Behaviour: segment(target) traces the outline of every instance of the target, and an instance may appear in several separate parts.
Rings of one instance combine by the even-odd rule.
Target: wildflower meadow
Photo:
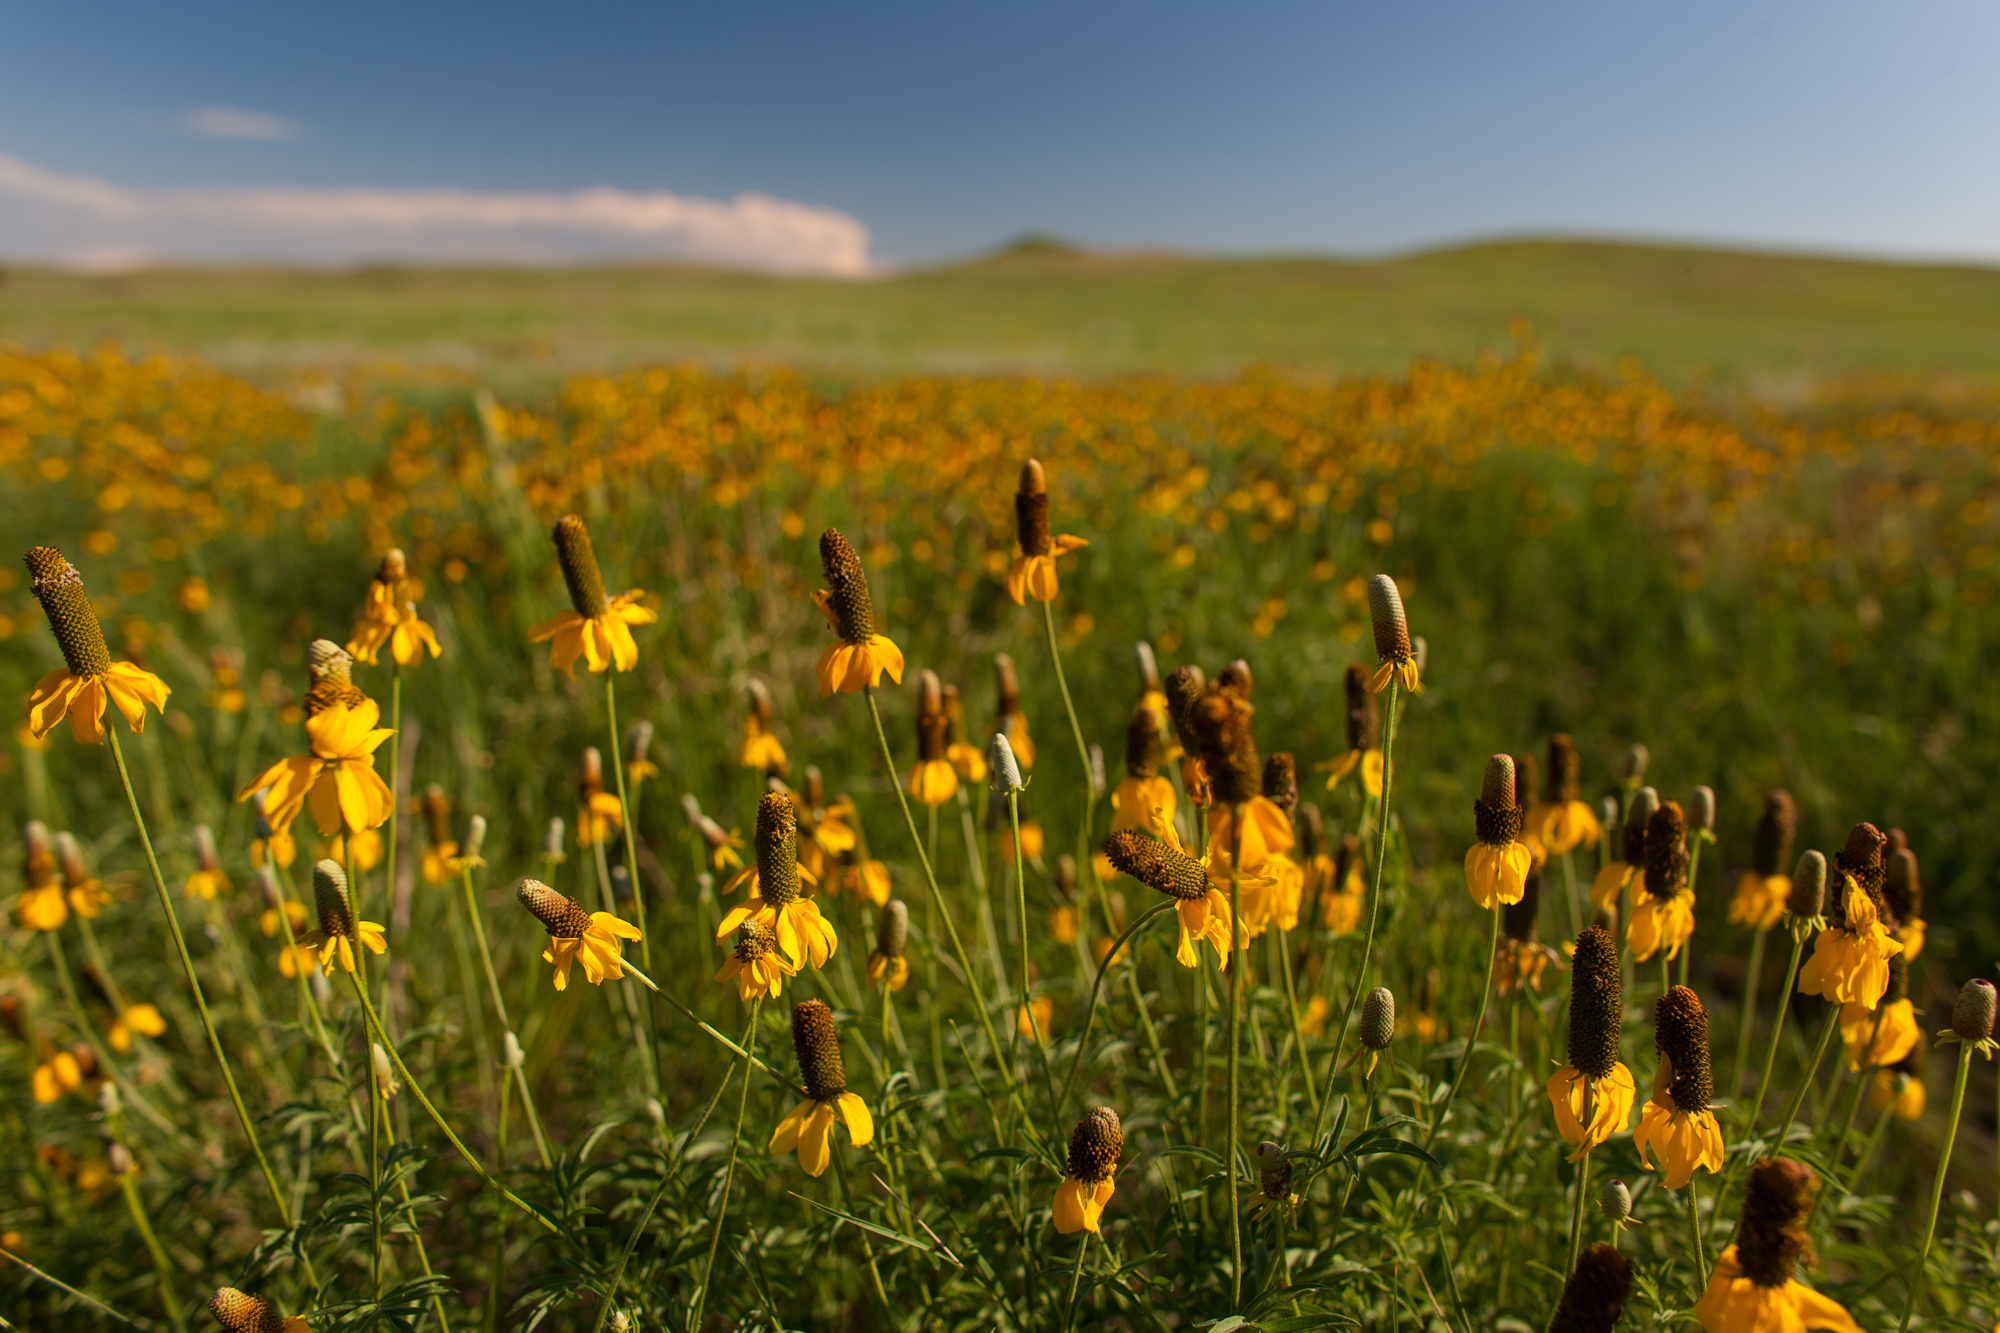
[[[1548,364],[1524,327],[1508,354],[1369,377],[896,378],[837,384],[786,371],[643,366],[514,394],[385,374],[252,383],[190,358],[0,350],[0,521],[22,560],[0,571],[0,694],[15,700],[0,768],[0,1327],[41,1330],[1230,1330],[1988,1329],[2000,1327],[1993,802],[2000,710],[1981,666],[2000,656],[2000,392],[1849,381],[1773,402]]]

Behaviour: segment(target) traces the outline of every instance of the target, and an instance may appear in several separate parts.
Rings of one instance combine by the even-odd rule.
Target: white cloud
[[[660,192],[635,192],[603,187],[567,193],[274,187],[138,190],[95,178],[62,175],[0,152],[0,256],[93,268],[166,261],[267,262],[339,265],[370,261],[532,263],[673,260],[779,272],[858,276],[871,270],[867,227],[850,214],[747,192],[725,202]]]
[[[295,121],[279,115],[224,107],[206,107],[189,111],[181,119],[182,128],[189,133],[205,137],[275,142],[289,141],[298,137],[300,127]]]

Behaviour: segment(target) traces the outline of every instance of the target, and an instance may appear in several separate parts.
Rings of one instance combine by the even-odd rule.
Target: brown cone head
[[[794,1005],[792,1027],[795,1052],[808,1096],[816,1102],[831,1103],[847,1090],[832,1010],[819,999],[809,999]]]
[[[1116,869],[1179,901],[1196,901],[1206,896],[1208,890],[1207,871],[1195,858],[1160,841],[1133,830],[1126,830],[1113,834],[1104,846],[1106,855]]]
[[[1070,1139],[1067,1161],[1067,1176],[1085,1183],[1098,1184],[1110,1179],[1116,1170],[1123,1146],[1122,1122],[1113,1108],[1100,1106],[1092,1108],[1077,1124]]]
[[[1163,752],[1163,739],[1159,730],[1160,720],[1154,710],[1142,704],[1135,709],[1128,727],[1125,751],[1125,767],[1128,777],[1149,778],[1157,775]]]
[[[1905,923],[1922,918],[1923,896],[1916,854],[1906,846],[1893,852],[1887,859],[1884,887],[1884,898],[1898,921]]]
[[[1672,1067],[1672,1080],[1668,1091],[1676,1110],[1692,1114],[1707,1110],[1714,1094],[1708,1042],[1708,1016],[1698,997],[1688,987],[1676,986],[1663,995],[1655,1005],[1656,1046]]]
[[[1379,715],[1374,695],[1370,687],[1370,674],[1364,666],[1357,663],[1349,665],[1344,673],[1343,686],[1346,705],[1345,732],[1348,749],[1365,751],[1376,748],[1380,745]]]
[[[871,640],[876,631],[871,598],[864,570],[856,553],[845,537],[835,529],[827,529],[820,539],[820,552],[829,601],[834,612],[838,634],[849,643],[865,643]]]
[[[1781,1288],[1812,1255],[1807,1230],[1819,1181],[1811,1170],[1790,1158],[1763,1158],[1751,1168],[1738,1230],[1738,1259],[1744,1273],[1757,1287]]]
[[[588,532],[583,520],[577,514],[567,514],[554,525],[552,535],[560,566],[574,609],[578,615],[592,620],[608,612],[608,598]]]
[[[1570,735],[1566,733],[1555,733],[1550,737],[1547,754],[1547,779],[1551,795],[1555,800],[1563,802],[1580,799],[1581,784],[1580,779],[1581,769],[1580,756]]]
[[[1687,823],[1679,803],[1670,800],[1663,803],[1647,820],[1643,853],[1645,870],[1644,891],[1651,898],[1662,901],[1668,900],[1686,888],[1689,855],[1686,847]]]
[[[1567,1279],[1548,1333],[1613,1333],[1634,1290],[1633,1262],[1627,1254],[1612,1245],[1594,1244],[1580,1253],[1576,1268]]]
[[[798,901],[800,893],[797,854],[797,816],[792,796],[786,792],[767,792],[759,801],[754,838],[758,866],[759,894],[764,900],[782,906]]]
[[[1524,879],[1524,891],[1519,903],[1501,904],[1502,930],[1509,939],[1524,942],[1533,942],[1538,936],[1539,900],[1542,887],[1542,868],[1532,863]]]
[[[1618,1062],[1620,1029],[1622,1022],[1622,988],[1617,948],[1609,932],[1595,925],[1579,933],[1572,963],[1572,994],[1568,1049],[1569,1065],[1591,1078],[1606,1078]]]
[[[1540,764],[1534,755],[1524,753],[1518,753],[1511,756],[1514,766],[1516,803],[1526,810],[1542,802],[1542,784]]]
[[[1190,713],[1193,705],[1206,689],[1205,675],[1198,666],[1184,665],[1169,673],[1164,683],[1168,704],[1169,720],[1184,750],[1194,754],[1199,748],[1190,728]]]
[[[1774,788],[1767,796],[1755,833],[1753,856],[1753,868],[1757,874],[1768,877],[1784,873],[1783,867],[1790,861],[1797,820],[1796,806],[1788,791]]]
[[[1297,807],[1299,796],[1294,755],[1280,751],[1271,755],[1265,763],[1261,781],[1261,794],[1275,803],[1291,820]]]
[[[1644,865],[1646,829],[1651,817],[1661,807],[1658,793],[1654,788],[1646,787],[1636,793],[1628,807],[1620,838],[1621,853],[1619,859],[1630,865]]]
[[[1052,545],[1049,515],[1049,498],[1045,490],[1039,465],[1032,461],[1023,468],[1020,488],[1015,497],[1017,535],[1023,554],[1029,556],[1045,556],[1051,553]],[[1030,491],[1031,479],[1037,489]]]
[[[578,903],[538,880],[524,878],[517,885],[517,900],[543,924],[552,938],[581,938],[592,924],[590,914]]]
[[[208,1309],[221,1327],[231,1333],[282,1333],[284,1320],[281,1315],[263,1298],[227,1286],[216,1290],[208,1302]]]
[[[24,561],[31,575],[31,588],[43,608],[70,671],[79,677],[93,677],[104,673],[110,666],[109,650],[102,629],[90,602],[79,573],[55,547],[39,546],[28,550]]]
[[[320,932],[327,938],[353,938],[355,925],[346,873],[340,863],[330,859],[321,859],[313,868],[314,901]]]
[[[1864,822],[1853,826],[1844,844],[1832,859],[1835,869],[1850,877],[1875,906],[1885,925],[1893,929],[1900,923],[1889,909],[1885,896],[1886,866],[1883,859],[1888,840],[1875,825]],[[1845,886],[1837,874],[1829,879],[1834,891],[1829,894],[1826,916],[1829,924],[1845,928]]]
[[[1236,659],[1227,665],[1219,672],[1215,682],[1216,687],[1230,692],[1247,701],[1251,696],[1254,680],[1249,664],[1243,659]]]
[[[1215,803],[1241,806],[1260,794],[1261,769],[1249,721],[1254,710],[1243,698],[1218,686],[1203,693],[1194,703],[1189,719]]]
[[[1396,584],[1390,576],[1377,573],[1368,582],[1368,602],[1375,646],[1380,660],[1402,663],[1413,659],[1413,650],[1402,600]]]
[[[1954,1004],[1951,1023],[1953,1032],[1965,1042],[1982,1042],[1991,1039],[1995,1028],[1996,1010],[1996,999],[2000,999],[1993,984],[1982,979],[1974,979],[1963,986]]]

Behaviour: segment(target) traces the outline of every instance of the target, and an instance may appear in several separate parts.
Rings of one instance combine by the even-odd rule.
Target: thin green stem
[[[197,975],[137,799],[116,730],[108,725],[105,730],[165,918],[194,1000],[195,1006],[237,1117],[260,1168],[284,1226],[289,1229],[292,1224],[288,1202],[260,1142],[226,1056]],[[318,1286],[309,1258],[301,1257],[308,1284]]]
[[[369,1123],[369,1174],[371,1209],[371,1274],[374,1299],[379,1302],[382,1290],[382,1267],[383,1231],[381,1207],[381,1175],[383,1099],[374,1068],[373,1053],[371,1049],[362,1063],[370,1108]]]
[[[1156,917],[1172,909],[1174,905],[1170,900],[1158,904],[1140,917],[1119,936],[1099,966],[1092,987],[1090,1002],[1086,1012],[1086,1019],[1072,1063],[1056,1105],[1057,1109],[1066,1104],[1075,1081],[1099,1005],[1101,990],[1104,979],[1131,939],[1146,925]],[[1164,1068],[1164,1061],[1156,1045],[1155,1054]]]
[[[1696,1267],[1697,1281],[1695,1292],[1697,1301],[1706,1290],[1709,1280],[1709,1265],[1699,1223],[1696,1179],[1691,1176],[1685,1192],[1686,1214]]]
[[[1066,1333],[1073,1326],[1081,1273],[1092,1232],[1085,1228],[1081,1233],[1070,1276],[1061,1327],[1062,1333]]]
[[[1856,1192],[1859,1182],[1894,1114],[1894,1097],[1892,1092],[1890,1101],[1884,1105],[1868,1138],[1861,1149],[1854,1167],[1848,1178],[1845,1188],[1850,1196]]]
[[[401,794],[397,789],[401,781],[400,751],[401,729],[400,725],[401,667],[392,660],[392,692],[390,716],[390,772],[389,781],[392,797],[392,811],[388,823],[385,858],[385,886],[390,895],[394,895],[398,847],[398,832],[402,817]],[[362,915],[359,886],[350,879],[357,919]]]
[[[146,1327],[99,1299],[57,1278],[4,1247],[0,1247],[0,1259],[5,1259],[24,1269],[35,1277],[84,1302],[129,1327],[142,1329]]]
[[[1580,936],[1583,925],[1583,921],[1574,866],[1573,849],[1565,851],[1562,855],[1566,892],[1565,899],[1571,924],[1571,940]]]
[[[607,670],[605,684],[607,714],[612,764],[620,806],[626,870],[634,899],[634,909],[641,926],[641,962],[650,971],[652,967],[650,948],[651,931],[641,889],[637,859],[635,821],[628,796],[625,769],[622,759],[622,740],[618,727],[615,691],[615,671]]]
[[[742,1063],[742,1083],[736,1120],[732,1132],[722,1194],[717,1209],[701,1283],[697,1289],[688,1328],[698,1330],[702,1327],[702,1314],[714,1275],[714,1268],[724,1227],[741,1140],[751,1082],[750,1060],[754,1053],[758,1020],[764,996],[760,993],[753,1001],[750,1023],[745,1036],[745,1058]],[[599,1315],[597,1327],[601,1331],[616,1293],[618,1277],[622,1277],[625,1261],[651,1213],[650,1204],[625,1252]],[[665,1178],[655,1193],[654,1204],[666,1185]]]
[[[1831,1005],[1814,1053],[1784,1114],[1772,1142],[1776,1149],[1782,1150],[1789,1130],[1808,1092],[1816,1082],[1818,1071],[1838,1025],[1839,1009],[1838,1005]]]
[[[1581,1247],[1582,1219],[1586,1204],[1591,1161],[1591,1149],[1586,1149],[1579,1161],[1576,1187],[1577,1193],[1571,1219],[1565,1275],[1575,1271]],[[1581,1123],[1587,1127],[1594,1119],[1595,1080],[1586,1077],[1584,1111]]]
[[[1302,1077],[1303,1086],[1309,1101],[1309,1108],[1316,1119],[1318,1114],[1318,1095],[1305,1040],[1295,989],[1287,932],[1280,926],[1276,932],[1281,976],[1285,991],[1288,1012]]]
[[[1033,1010],[1030,969],[1030,943],[1025,886],[1025,866],[1020,836],[1019,791],[1009,791],[1008,796],[1010,820],[1014,845],[1018,915],[1021,941],[1020,965],[1021,983],[1021,1014],[1014,1025],[1014,1053],[1009,1059],[1018,1058],[1018,1045],[1022,1016],[1026,1021],[1031,1039],[1040,1051],[1045,1083],[1051,1083],[1047,1090],[1053,1100],[1054,1091],[1049,1075],[1046,1040]],[[1057,1110],[1052,1101],[1051,1115]]]
[[[1730,1082],[1730,1096],[1733,1101],[1740,1096],[1745,1063],[1753,1040],[1757,1004],[1768,931],[1760,929],[1755,931],[1746,973],[1743,995],[1743,1005]]]
[[[893,1319],[893,1308],[890,1304],[880,1273],[868,1232],[861,1231],[860,1237],[868,1271],[873,1289],[884,1310],[885,1315]],[[843,1158],[836,1143],[831,1152],[844,1206],[851,1212],[855,1211],[853,1198]]]
[[[1898,1330],[1907,1330],[1923,1287],[1929,1253],[1934,1237],[1942,1195],[1964,1101],[1973,1050],[1972,1044],[1961,1042],[1952,1100],[1948,1117],[1946,1136],[1940,1153],[1931,1195],[1924,1237],[1918,1252],[1918,1262],[1912,1274],[1906,1306]]]
[[[1062,666],[1054,620],[1052,602],[1043,602],[1045,634],[1052,665],[1078,752],[1086,794],[1085,813],[1080,841],[1079,867],[1087,861],[1094,830],[1094,820],[1097,789],[1088,747],[1084,738]],[[1107,916],[1107,931],[1113,923]]]
[[[1228,985],[1227,1044],[1227,1135],[1224,1153],[1232,1262],[1230,1311],[1241,1310],[1242,1274],[1242,1243],[1238,1175],[1236,1156],[1239,1136],[1240,1020],[1240,992],[1242,972],[1247,963],[1247,942],[1240,918],[1240,854],[1245,806],[1239,803],[1231,805],[1230,917],[1231,951]]]
[[[1768,1090],[1785,1019],[1799,968],[1804,945],[1803,936],[1794,935],[1792,949],[1776,1015],[1759,1076],[1756,1096],[1749,1116],[1745,1123],[1746,1130],[1754,1130]]]
[[[1482,1032],[1492,993],[1493,960],[1496,954],[1502,922],[1502,909],[1497,897],[1491,912],[1492,921],[1488,948],[1482,970],[1485,980],[1478,1014],[1446,1096],[1428,1133],[1425,1146],[1427,1151],[1436,1140],[1442,1129],[1472,1061],[1475,1046]]]
[[[1837,1167],[1855,1123],[1861,1101],[1872,1075],[1874,1054],[1886,1016],[1887,1004],[1878,1003],[1869,1038],[1860,1055],[1856,1086],[1836,1142],[1828,1157],[1829,1163]]]
[[[482,964],[490,997],[504,1032],[512,1036],[513,1029],[497,979],[497,974],[472,883],[472,866],[468,863],[461,867],[462,897]],[[522,1065],[512,1065],[511,1071],[517,1083],[542,1165],[546,1169],[552,1165],[552,1158]]]
[[[186,1326],[171,1282],[171,1263],[153,1228],[137,1187],[133,1171],[120,1172],[119,1182],[135,1225],[140,1233],[156,1271],[162,1306],[168,1320],[175,1330],[184,1331]]]

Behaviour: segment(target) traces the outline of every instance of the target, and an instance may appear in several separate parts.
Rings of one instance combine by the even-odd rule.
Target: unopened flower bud
[[[487,820],[483,816],[473,815],[469,821],[462,854],[468,859],[479,858],[488,828]]]
[[[371,1065],[377,1094],[386,1101],[394,1097],[401,1087],[395,1076],[395,1071],[387,1052],[380,1043],[371,1043]]]
[[[565,850],[566,824],[562,817],[551,817],[545,831],[544,860],[552,862],[559,862],[565,859]]]
[[[1643,744],[1635,743],[1629,747],[1621,761],[1619,773],[1622,782],[1629,787],[1636,787],[1643,781],[1650,762],[1649,749]]]
[[[885,904],[878,920],[876,951],[888,959],[902,957],[907,949],[909,918],[907,904],[902,900],[893,898]]]
[[[1378,986],[1369,993],[1364,1002],[1359,1025],[1359,1036],[1363,1045],[1369,1049],[1378,1051],[1387,1048],[1394,1039],[1396,1022],[1396,1008],[1393,993],[1386,987]]]
[[[1135,664],[1142,693],[1161,692],[1163,687],[1153,647],[1147,642],[1139,640],[1134,646]]]
[[[517,1036],[511,1029],[503,1033],[502,1058],[503,1066],[510,1069],[518,1069],[524,1064],[525,1056]]]
[[[1713,833],[1716,813],[1716,804],[1714,790],[1705,784],[1695,787],[1686,809],[1686,817],[1690,829],[1703,833]]]
[[[116,1082],[108,1080],[99,1088],[98,1105],[101,1112],[108,1117],[118,1116],[122,1110],[122,1098]]]
[[[1793,873],[1791,890],[1787,903],[1787,913],[1797,921],[1806,921],[1821,917],[1824,911],[1827,883],[1827,864],[1824,855],[1816,850],[1809,850],[1801,856]]]
[[[1389,575],[1377,573],[1368,581],[1367,594],[1374,641],[1379,660],[1401,662],[1413,660],[1414,653],[1402,600],[1395,581]]]
[[[1614,1224],[1621,1224],[1629,1220],[1632,1214],[1632,1197],[1629,1189],[1622,1180],[1613,1179],[1606,1182],[1599,1195],[1599,1205],[1605,1217]]]
[[[1952,1031],[1965,1042],[1982,1043],[1991,1039],[1995,1028],[1996,1005],[2000,1003],[2000,995],[1992,983],[1982,979],[1973,979],[1963,986],[1954,1005],[1952,1016]]]
[[[990,739],[988,747],[989,780],[992,791],[1002,795],[1023,790],[1024,785],[1013,748],[1004,733],[997,733]]]

